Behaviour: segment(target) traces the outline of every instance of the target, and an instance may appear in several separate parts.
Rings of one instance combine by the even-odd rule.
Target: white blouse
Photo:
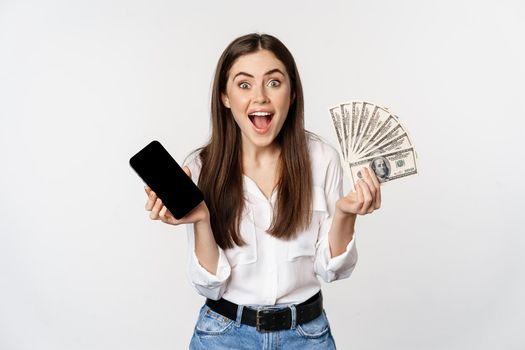
[[[326,142],[309,137],[308,144],[311,159],[313,180],[313,212],[311,224],[307,229],[297,235],[295,239],[287,241],[279,239],[267,234],[273,215],[272,209],[276,202],[277,191],[273,192],[269,201],[250,177],[243,175],[243,182],[246,205],[240,224],[240,233],[246,245],[223,250],[218,246],[219,256],[217,271],[215,275],[208,272],[199,262],[195,253],[194,224],[186,224],[189,247],[187,272],[189,280],[199,293],[208,298],[216,300],[222,297],[234,303],[246,305],[258,304],[267,305],[298,303],[306,300],[320,290],[320,283],[317,276],[328,282],[349,277],[355,267],[358,257],[354,237],[348,244],[344,253],[331,259],[328,236],[335,210],[335,203],[343,194],[342,182],[343,173],[338,152]],[[190,168],[193,181],[197,184],[201,166],[200,157],[196,153],[185,164]]]

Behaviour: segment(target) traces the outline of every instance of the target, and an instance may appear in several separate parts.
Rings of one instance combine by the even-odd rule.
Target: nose
[[[260,84],[255,90],[254,88],[254,102],[259,103],[264,103],[268,102],[268,96],[267,96],[264,84]]]

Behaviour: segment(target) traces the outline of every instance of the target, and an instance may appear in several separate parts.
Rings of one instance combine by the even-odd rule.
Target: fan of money
[[[361,176],[361,169],[366,166],[374,171],[378,179],[382,183],[417,174],[417,155],[412,141],[407,130],[401,123],[398,117],[385,108],[368,102],[359,101],[340,104],[329,109],[344,160],[344,169],[354,185]]]

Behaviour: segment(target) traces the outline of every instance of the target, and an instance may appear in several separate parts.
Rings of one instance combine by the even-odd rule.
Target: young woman
[[[207,298],[205,305],[201,308],[189,349],[334,349],[335,345],[323,307],[318,276],[328,282],[348,277],[354,269],[357,259],[354,231],[356,216],[370,213],[380,207],[381,197],[379,183],[374,173],[368,169],[353,191],[344,196],[342,190],[343,173],[338,153],[332,146],[304,129],[303,92],[295,62],[289,50],[276,38],[269,35],[250,34],[235,39],[225,50],[219,60],[214,80],[211,105],[212,132],[208,143],[189,156],[183,168],[204,193],[205,200],[184,218],[176,221],[152,190],[145,186],[148,199],[146,206],[151,219],[174,225],[188,224],[189,257],[188,272],[192,283],[199,293]]]

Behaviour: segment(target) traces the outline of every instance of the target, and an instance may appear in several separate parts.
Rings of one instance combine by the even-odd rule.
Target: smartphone
[[[161,199],[163,203],[176,219],[181,219],[199,204],[204,198],[203,194],[190,178],[162,145],[159,141],[154,140],[133,156],[129,161],[130,165],[139,176],[156,194]]]

